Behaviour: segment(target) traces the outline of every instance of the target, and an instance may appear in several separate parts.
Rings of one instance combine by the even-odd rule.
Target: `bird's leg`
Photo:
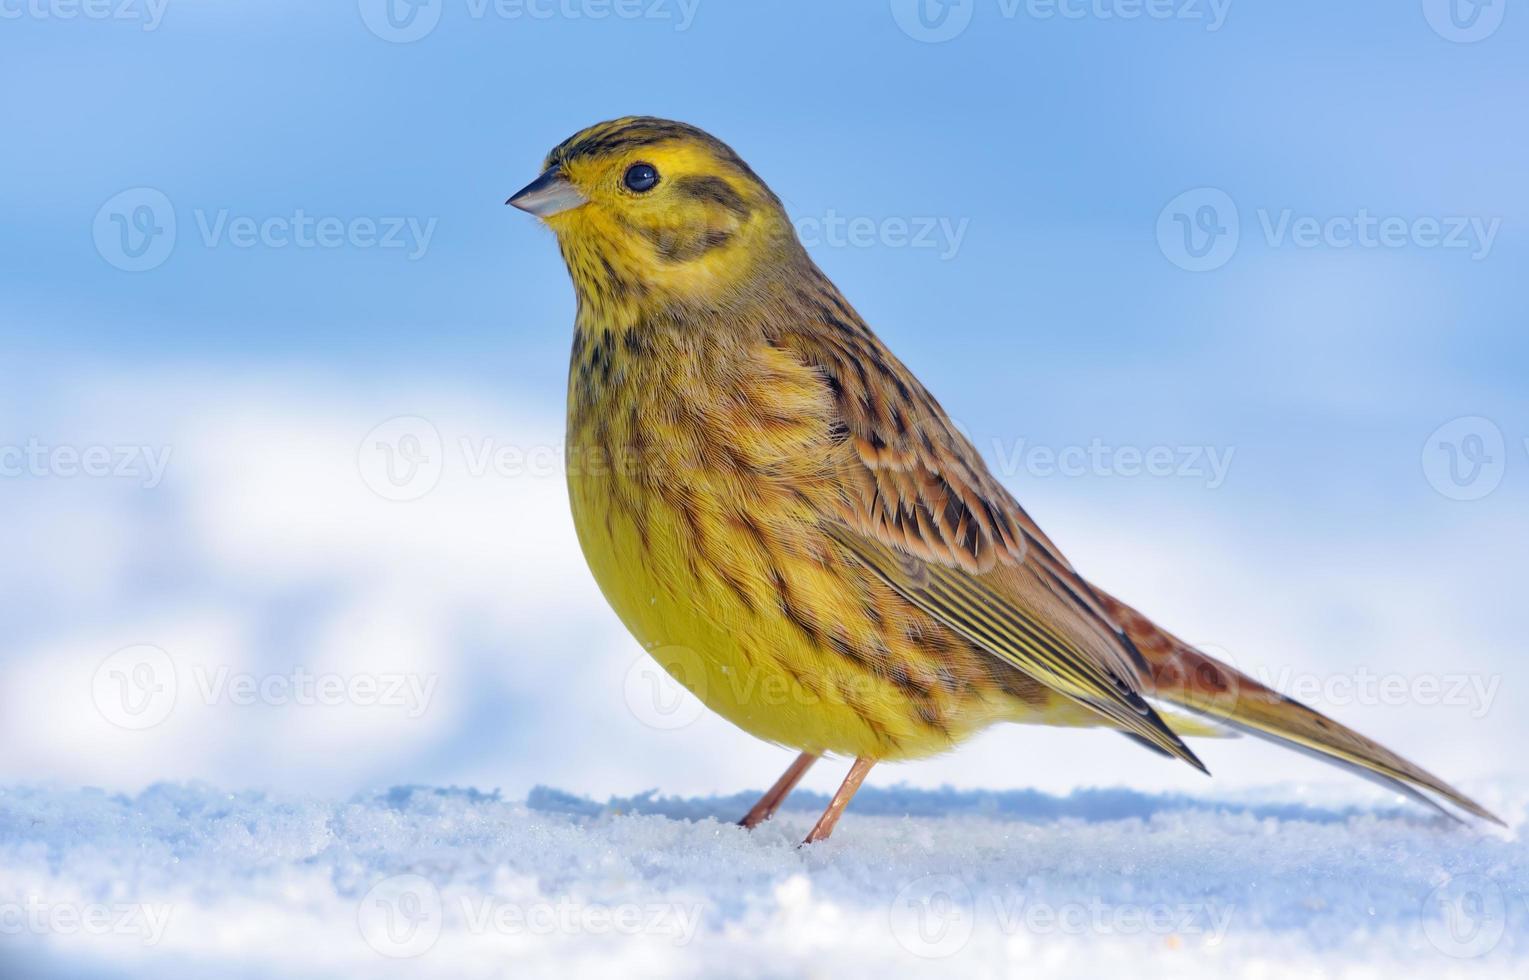
[[[743,819],[738,824],[748,830],[773,817],[785,800],[819,756],[809,752],[802,752],[777,781],[760,799]]]
[[[843,783],[830,802],[827,808],[804,840],[804,845],[826,840],[831,834],[846,807],[857,791],[876,761],[861,757],[856,759]]]

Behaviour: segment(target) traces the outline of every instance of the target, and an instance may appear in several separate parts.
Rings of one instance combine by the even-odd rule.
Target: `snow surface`
[[[1529,975],[1529,854],[1517,834],[1450,824],[1409,807],[1375,808],[1346,797],[1288,786],[1222,800],[1086,789],[1066,795],[866,787],[828,843],[795,847],[825,799],[802,791],[776,820],[751,834],[731,825],[752,797],[669,799],[652,794],[600,803],[543,787],[519,801],[471,790],[401,787],[340,802],[163,783],[136,795],[29,787],[0,790],[0,977],[211,977],[896,976],[937,971],[979,977],[1428,977]],[[1486,795],[1515,828],[1522,825],[1529,793]]]

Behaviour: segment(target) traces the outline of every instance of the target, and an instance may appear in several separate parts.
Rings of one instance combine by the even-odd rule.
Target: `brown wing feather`
[[[843,438],[852,448],[840,476],[843,504],[835,518],[844,526],[832,536],[908,600],[986,650],[1127,729],[1201,768],[1200,763],[1141,696],[1145,664],[1129,640],[1107,617],[1092,590],[989,470],[976,450],[914,376],[871,333],[836,293],[827,293],[817,302],[824,319],[779,330],[768,340],[818,370],[834,394]]]
[[[1438,777],[1361,734],[1210,657],[1153,623],[1133,608],[1100,591],[1098,597],[1137,644],[1151,666],[1154,696],[1261,736],[1316,755],[1328,761],[1356,769],[1395,789],[1436,806],[1436,802],[1418,790],[1430,792],[1477,816],[1501,824],[1498,817]]]

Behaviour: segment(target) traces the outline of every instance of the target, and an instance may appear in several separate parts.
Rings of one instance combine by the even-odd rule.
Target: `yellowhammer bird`
[[[567,410],[571,508],[585,556],[609,603],[641,644],[709,707],[757,737],[801,750],[801,756],[742,821],[751,827],[772,815],[811,764],[826,752],[855,758],[850,774],[806,842],[825,839],[873,763],[938,754],[994,722],[1115,727],[1151,749],[1205,769],[1179,735],[1214,735],[1222,728],[1154,709],[1160,701],[1348,766],[1436,807],[1430,793],[1488,820],[1496,817],[1442,781],[1383,747],[1195,650],[1084,579],[997,480],[926,389],[887,349],[804,251],[778,198],[728,146],[693,126],[649,117],[627,117],[586,128],[552,150],[539,177],[508,202],[543,219],[554,230],[578,297]]]

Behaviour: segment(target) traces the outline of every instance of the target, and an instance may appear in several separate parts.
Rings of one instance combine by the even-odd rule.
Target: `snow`
[[[0,977],[229,977],[896,976],[937,970],[977,977],[1205,976],[1402,978],[1529,975],[1529,854],[1515,832],[1453,825],[1401,804],[1377,807],[1346,790],[1283,785],[1214,799],[1097,788],[1064,795],[866,787],[829,842],[800,850],[796,844],[826,800],[800,791],[777,819],[750,834],[731,824],[752,797],[669,798],[650,794],[601,802],[540,786],[522,800],[465,789],[401,787],[340,800],[224,790],[195,783],[155,785],[135,795],[30,786],[0,790]],[[1519,828],[1529,796],[1473,787]]]

